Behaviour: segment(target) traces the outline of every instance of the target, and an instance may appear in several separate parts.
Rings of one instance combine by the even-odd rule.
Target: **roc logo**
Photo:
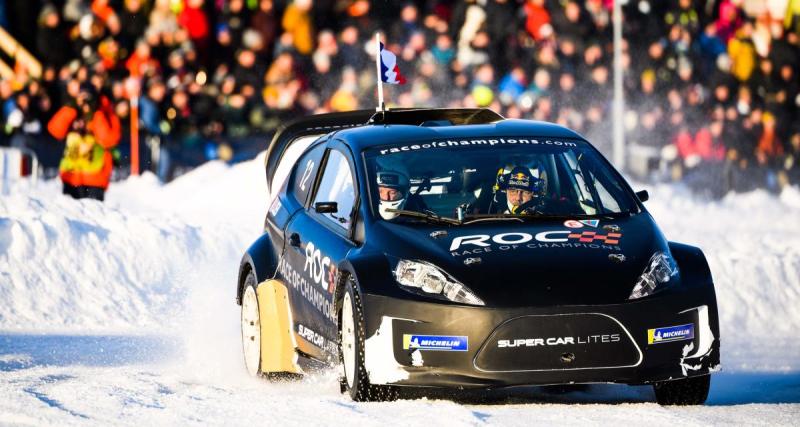
[[[458,236],[453,239],[449,250],[452,252],[457,250],[466,245],[471,245],[484,248],[492,246],[487,241],[491,240],[493,242],[500,245],[518,245],[525,244],[533,240],[543,243],[565,243],[576,240],[582,243],[597,243],[601,244],[614,245],[618,244],[623,235],[620,233],[608,233],[607,235],[599,234],[595,231],[590,231],[576,232],[564,230],[553,230],[540,232],[534,235],[522,232],[514,232],[491,235],[474,235]]]
[[[337,269],[329,257],[324,255],[318,248],[316,248],[313,242],[309,242],[305,248],[305,262],[303,272],[308,274],[311,279],[325,290],[332,294],[334,288]]]
[[[468,351],[468,336],[441,336],[423,335],[403,334],[403,349],[411,349],[447,351]]]
[[[655,344],[675,341],[690,340],[694,338],[694,328],[693,324],[685,324],[685,325],[648,329],[648,344]]]

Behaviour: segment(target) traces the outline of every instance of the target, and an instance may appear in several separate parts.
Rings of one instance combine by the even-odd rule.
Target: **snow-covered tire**
[[[256,377],[262,375],[261,366],[261,322],[256,291],[256,278],[251,270],[246,277],[243,289],[241,315],[241,327],[243,351],[245,366],[249,374]]]
[[[355,284],[352,278],[349,278],[345,287],[340,314],[339,331],[340,357],[344,371],[343,379],[344,387],[354,401],[379,401],[396,400],[398,396],[397,387],[371,384],[365,366],[365,329],[362,306],[359,295],[355,288]]]
[[[701,405],[706,401],[710,387],[710,375],[694,377],[656,383],[653,386],[655,393],[657,402],[662,405]]]

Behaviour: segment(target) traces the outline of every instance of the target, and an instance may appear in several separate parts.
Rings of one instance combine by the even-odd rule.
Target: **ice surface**
[[[659,425],[696,425],[742,423],[795,425],[800,417],[800,346],[794,332],[800,331],[800,190],[791,187],[777,197],[761,191],[710,201],[699,199],[679,185],[634,186],[651,192],[647,207],[669,239],[701,247],[707,255],[716,284],[721,320],[723,372],[714,375],[709,405],[702,408],[663,408],[655,404],[651,388],[598,384],[567,392],[535,388],[490,393],[488,406],[467,395],[454,399],[440,395],[391,403],[357,404],[340,394],[334,370],[291,383],[271,383],[246,377],[239,342],[238,307],[234,302],[235,280],[241,253],[260,233],[268,203],[262,157],[234,166],[211,162],[163,187],[149,174],[111,185],[105,205],[94,201],[77,201],[61,196],[59,181],[42,182],[31,191],[27,182],[14,186],[0,200],[0,397],[0,424],[65,425],[77,424],[170,425],[202,424],[335,425],[398,425],[433,423],[452,425],[611,424],[638,422]]]

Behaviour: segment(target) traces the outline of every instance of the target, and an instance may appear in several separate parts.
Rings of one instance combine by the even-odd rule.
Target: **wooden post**
[[[140,172],[139,167],[139,133],[138,102],[139,96],[135,96],[131,98],[131,110],[130,114],[131,124],[131,175],[139,175]]]
[[[35,78],[40,78],[42,74],[42,64],[28,51],[9,33],[0,26],[0,48],[11,58],[25,66],[29,74]]]
[[[131,145],[131,175],[139,175],[140,171],[139,150],[139,98],[141,90],[139,78],[130,77],[126,80],[125,85],[126,91],[130,101],[130,125],[131,133],[130,137]]]

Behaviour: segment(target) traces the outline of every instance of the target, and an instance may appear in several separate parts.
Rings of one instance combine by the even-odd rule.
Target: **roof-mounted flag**
[[[406,84],[406,79],[400,73],[397,63],[396,56],[385,48],[384,44],[380,42],[380,36],[378,32],[375,33],[376,51],[376,64],[378,99],[378,106],[375,111],[382,112],[386,111],[383,93],[383,83],[396,84]]]
[[[386,49],[383,43],[379,43],[380,76],[382,81],[383,82],[391,84],[406,84],[406,79],[401,74],[397,65],[397,58],[392,52]]]

